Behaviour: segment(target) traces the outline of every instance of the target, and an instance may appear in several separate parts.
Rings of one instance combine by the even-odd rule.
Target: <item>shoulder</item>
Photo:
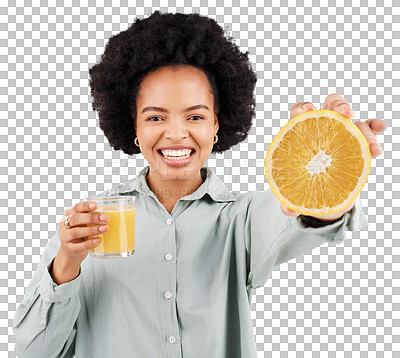
[[[248,214],[260,212],[261,211],[266,212],[280,210],[280,205],[277,199],[273,194],[271,190],[265,191],[253,191],[245,192],[241,193],[231,192],[230,193],[234,199],[230,202],[228,206],[234,210],[235,212]]]
[[[135,196],[139,193],[136,189],[136,182],[137,178],[136,177],[132,179],[114,186],[110,189],[99,193],[94,196],[97,197],[107,197],[125,195],[131,195]]]

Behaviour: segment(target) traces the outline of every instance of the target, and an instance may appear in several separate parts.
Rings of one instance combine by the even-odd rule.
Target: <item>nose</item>
[[[188,130],[186,126],[186,120],[176,119],[172,119],[168,122],[168,126],[165,132],[165,137],[170,140],[178,142],[185,138],[189,136]]]

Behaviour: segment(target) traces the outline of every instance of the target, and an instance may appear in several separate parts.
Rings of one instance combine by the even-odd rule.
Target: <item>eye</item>
[[[189,117],[189,119],[193,119],[192,118],[197,121],[198,120],[204,119],[203,117],[199,116],[195,116],[197,115]],[[161,119],[160,117],[154,116],[155,117],[151,117],[146,120],[149,121],[156,122],[159,120],[152,120],[155,119]]]
[[[157,118],[155,119],[160,119],[160,117],[151,117],[146,120],[150,121],[157,122],[152,120],[152,119]]]

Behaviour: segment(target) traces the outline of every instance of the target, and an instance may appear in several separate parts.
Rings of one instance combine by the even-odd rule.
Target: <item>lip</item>
[[[161,151],[161,149],[157,150],[158,155],[160,156],[162,161],[169,166],[174,167],[182,167],[187,165],[191,163],[196,153],[197,152],[193,149],[188,147],[181,147],[181,149],[185,148],[188,149],[192,149],[193,151],[189,158],[185,159],[176,160],[174,159],[169,159],[163,156],[160,151]],[[169,149],[175,148],[175,149],[179,147],[165,147],[162,149],[164,149],[171,148]]]
[[[194,150],[194,148],[186,145],[177,145],[175,146],[168,146],[160,148],[158,148],[158,152],[160,150],[180,150],[187,149]]]

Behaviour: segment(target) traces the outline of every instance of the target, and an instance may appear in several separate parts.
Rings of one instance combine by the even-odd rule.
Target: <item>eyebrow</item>
[[[143,113],[149,111],[156,111],[168,113],[168,110],[160,107],[153,106],[149,106],[145,108],[144,108],[141,113]],[[200,104],[198,105],[196,105],[186,108],[183,112],[189,111],[197,109],[205,109],[209,111],[210,111],[208,107],[204,105]]]

